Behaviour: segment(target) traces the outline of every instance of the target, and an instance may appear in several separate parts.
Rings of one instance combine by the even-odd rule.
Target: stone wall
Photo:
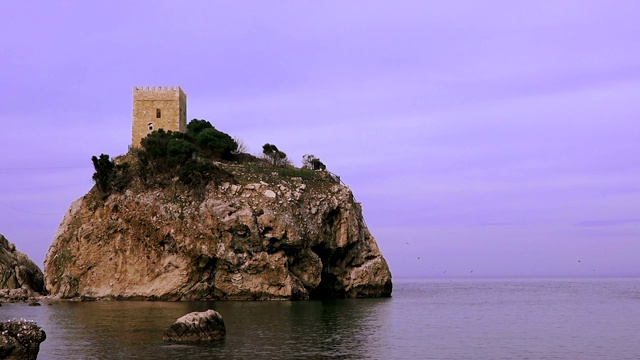
[[[186,131],[186,95],[179,86],[150,87],[133,87],[132,147],[139,147],[141,140],[154,130],[163,129],[166,131]]]

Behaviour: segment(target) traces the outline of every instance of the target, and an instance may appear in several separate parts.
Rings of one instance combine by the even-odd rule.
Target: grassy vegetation
[[[187,125],[186,133],[158,130],[151,133],[141,141],[141,147],[134,149],[128,154],[115,161],[105,154],[92,158],[95,170],[93,178],[99,193],[105,198],[114,191],[121,192],[129,188],[133,182],[147,188],[162,187],[181,184],[187,189],[202,193],[204,189],[211,181],[224,182],[278,181],[273,177],[288,178],[300,178],[312,181],[324,181],[333,179],[324,172],[325,166],[317,158],[305,154],[303,168],[292,167],[285,153],[277,149],[276,145],[266,144],[263,148],[263,159],[241,152],[247,148],[227,134],[217,130],[208,121],[195,119]]]
[[[282,168],[278,170],[279,175],[285,177],[299,177],[306,180],[314,180],[320,177],[317,171],[307,169],[289,168]]]

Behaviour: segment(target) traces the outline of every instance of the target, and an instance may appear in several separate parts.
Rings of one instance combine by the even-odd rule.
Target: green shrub
[[[133,175],[130,164],[125,162],[125,163],[115,165],[115,176],[112,183],[112,188],[117,191],[123,191],[133,180]]]
[[[286,154],[278,149],[275,145],[267,143],[263,145],[263,153],[266,159],[268,159],[270,163],[274,166],[280,166],[284,165],[289,164],[289,161]]]
[[[186,140],[178,138],[171,138],[167,143],[167,159],[169,164],[174,165],[178,165],[185,164],[189,160],[193,158],[193,155],[197,149],[195,145]]]
[[[212,159],[231,159],[233,151],[237,149],[239,145],[228,134],[218,131],[206,120],[193,119],[188,125],[185,133],[160,130],[155,131],[151,133],[141,141],[141,148],[133,152],[136,159],[139,178],[147,185],[159,185],[168,184],[176,175],[182,183],[192,185],[205,185],[216,176],[222,176],[226,173],[210,163]]]
[[[308,154],[303,155],[302,168],[307,169],[323,171],[326,170],[326,166],[321,162],[319,158],[316,158],[314,155]]]
[[[238,144],[234,141],[232,137],[225,133],[219,131],[212,127],[201,130],[195,137],[195,142],[202,150],[222,159],[230,159],[234,150],[238,147]]]
[[[205,120],[193,119],[187,124],[187,131],[186,133],[194,137],[198,134],[204,130],[209,128],[213,128],[213,125],[209,122]]]
[[[169,141],[173,136],[173,131],[166,132],[162,129],[158,129],[160,130],[154,131],[141,140],[142,149],[145,151],[149,159],[159,160],[163,160],[167,158],[167,149]]]
[[[104,195],[108,194],[111,189],[113,180],[115,176],[115,165],[114,163],[107,154],[101,154],[99,158],[93,155],[91,159],[92,160],[95,171],[92,178],[96,185],[99,191]]]

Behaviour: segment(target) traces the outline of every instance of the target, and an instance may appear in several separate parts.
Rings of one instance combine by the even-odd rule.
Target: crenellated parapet
[[[180,90],[182,89],[178,86],[134,86],[134,91],[171,91]]]

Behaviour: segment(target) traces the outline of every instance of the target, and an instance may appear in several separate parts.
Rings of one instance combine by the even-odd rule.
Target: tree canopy
[[[279,166],[284,165],[288,163],[287,155],[283,152],[278,149],[276,145],[267,143],[263,145],[263,154],[270,162],[274,166]]]
[[[95,156],[91,158],[95,171],[92,178],[98,188],[99,191],[104,194],[108,192],[111,188],[115,171],[115,165],[114,163],[107,154],[101,154],[99,158]]]
[[[303,154],[302,167],[305,169],[324,171],[326,168],[325,164],[320,161],[320,159],[311,154],[305,154],[304,156]]]

